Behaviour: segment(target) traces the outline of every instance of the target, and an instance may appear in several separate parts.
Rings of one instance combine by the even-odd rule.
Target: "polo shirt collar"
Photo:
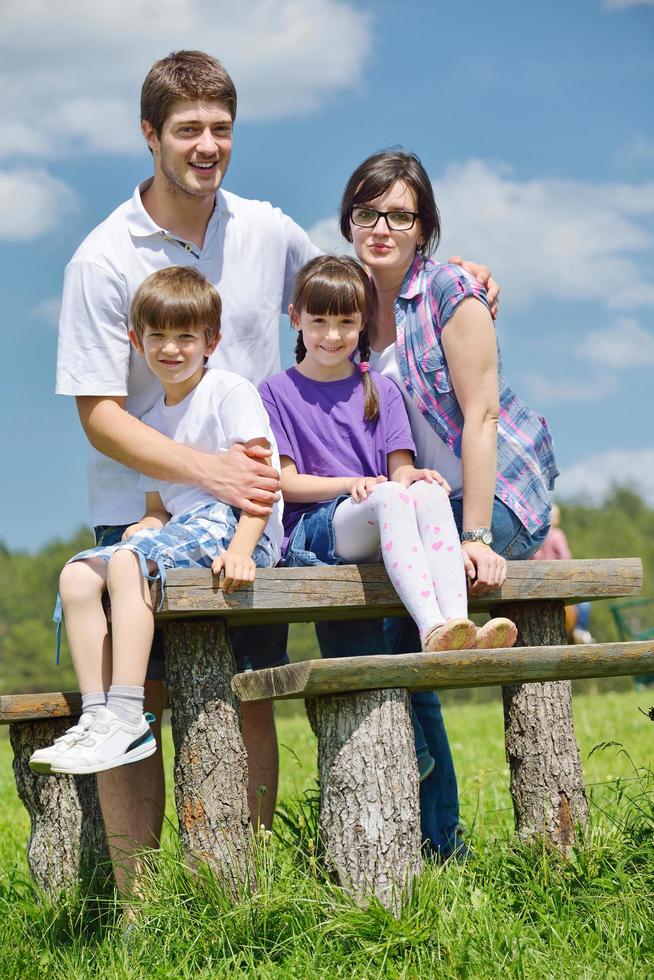
[[[148,237],[168,232],[156,223],[147,212],[142,202],[142,195],[152,183],[153,176],[138,184],[127,206],[126,221],[130,234],[135,237]],[[220,188],[216,193],[214,211],[210,220],[210,224],[214,221],[220,211],[230,211]]]
[[[399,291],[398,297],[408,300],[412,299],[423,292],[423,280],[425,273],[425,261],[424,256],[417,250],[413,261],[406,274]]]

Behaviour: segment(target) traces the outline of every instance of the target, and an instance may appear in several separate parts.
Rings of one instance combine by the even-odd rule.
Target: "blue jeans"
[[[459,826],[459,806],[457,780],[439,699],[434,691],[412,693],[411,702],[417,756],[431,755],[435,762],[434,771],[420,784],[421,829],[423,840],[430,849],[446,858],[456,849]],[[376,620],[317,623],[316,631],[322,657],[336,657],[388,653],[394,654],[415,652],[421,649],[419,633],[412,619],[399,617],[385,620]],[[526,530],[511,510],[499,499],[495,497],[492,518],[493,548],[509,560],[526,559],[538,549],[550,528],[545,527],[533,535]],[[459,532],[462,525],[462,500],[452,500],[452,509]]]

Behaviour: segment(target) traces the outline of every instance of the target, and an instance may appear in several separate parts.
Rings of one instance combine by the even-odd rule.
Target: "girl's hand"
[[[243,585],[248,585],[255,581],[256,566],[251,556],[232,552],[228,550],[214,559],[211,567],[213,574],[218,575],[223,571],[224,575],[222,586],[222,591],[230,594]]]
[[[355,502],[360,502],[367,499],[369,495],[377,484],[388,481],[385,476],[378,476],[376,477],[358,477],[353,480],[350,490],[350,495]]]
[[[499,587],[505,582],[507,571],[507,564],[505,559],[496,553],[488,546],[479,541],[467,541],[462,544],[462,548],[465,570],[470,583],[468,592],[473,595],[480,595]]]
[[[451,493],[451,487],[442,475],[437,470],[423,468],[419,469],[412,466],[403,468],[396,476],[396,480],[406,488],[412,484],[423,480],[430,483],[436,483],[442,487],[448,495]]]

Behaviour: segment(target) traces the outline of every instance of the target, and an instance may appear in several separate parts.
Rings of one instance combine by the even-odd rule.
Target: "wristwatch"
[[[481,527],[471,531],[465,531],[461,533],[461,542],[472,541],[480,541],[487,546],[491,546],[493,542],[493,537],[491,529],[488,527]]]

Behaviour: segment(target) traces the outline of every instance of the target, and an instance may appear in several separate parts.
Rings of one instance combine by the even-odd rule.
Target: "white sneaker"
[[[145,759],[156,751],[156,742],[151,730],[148,719],[145,715],[134,725],[120,719],[109,709],[101,708],[95,716],[83,739],[74,742],[54,760],[51,766],[51,773],[72,774],[83,774],[96,773]]]
[[[35,751],[30,758],[29,765],[32,770],[45,774],[50,774],[52,763],[56,757],[77,741],[84,738],[93,720],[93,714],[86,713],[81,715],[77,723],[56,739],[52,745]]]

